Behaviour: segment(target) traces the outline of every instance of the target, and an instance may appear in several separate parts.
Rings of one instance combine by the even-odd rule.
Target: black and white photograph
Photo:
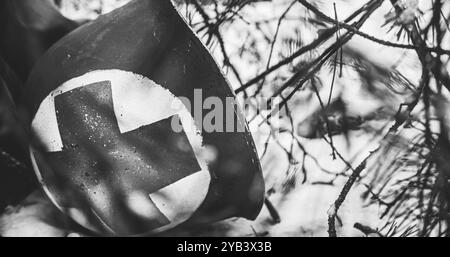
[[[269,253],[278,249],[270,240],[280,238],[353,237],[450,237],[450,1],[442,0],[0,0],[0,237],[114,238],[121,237],[171,238],[177,240],[169,246],[171,252],[209,255],[221,252]],[[200,238],[223,238],[224,242],[202,243]]]

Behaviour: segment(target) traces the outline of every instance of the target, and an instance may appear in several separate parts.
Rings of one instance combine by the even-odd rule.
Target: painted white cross
[[[91,138],[102,142],[111,159],[108,163],[118,160],[131,148],[127,145],[125,151],[109,145],[118,142],[108,142],[108,139],[116,141],[111,128],[106,129],[101,126],[109,126],[107,122],[102,122],[94,116],[102,116],[101,112],[95,112],[83,105],[86,99],[77,104],[78,98],[83,97],[82,90],[88,87],[106,85],[102,90],[105,94],[110,87],[110,98],[112,98],[112,107],[115,117],[120,134],[127,135],[139,133],[142,128],[148,128],[152,126],[160,126],[163,122],[167,123],[171,117],[176,116],[180,118],[186,136],[199,167],[199,171],[175,181],[168,181],[167,185],[154,192],[144,192],[131,190],[126,199],[130,209],[135,211],[137,215],[153,217],[161,213],[170,221],[166,225],[155,228],[154,232],[162,231],[172,227],[188,219],[203,201],[207,194],[211,178],[208,170],[207,161],[202,157],[205,150],[200,132],[195,130],[194,121],[190,113],[178,98],[162,87],[145,77],[129,72],[118,70],[100,70],[91,72],[68,81],[52,92],[42,103],[32,123],[33,130],[43,144],[46,151],[52,154],[64,153],[70,155],[72,149],[73,153],[83,154],[74,143],[79,135],[74,135],[72,128],[67,128],[70,131],[59,131],[65,127],[58,126],[58,111],[54,105],[69,107],[65,112],[70,114],[70,104],[75,111],[73,115],[82,115],[81,119],[85,118],[83,124],[91,132],[106,131],[106,134],[99,137]],[[99,206],[111,206],[107,203],[108,199],[103,193],[89,194],[90,201]],[[110,186],[99,182],[91,184],[91,189],[96,192],[106,192],[103,187]],[[62,103],[55,104],[62,95],[69,95],[73,93],[74,98]],[[137,154],[128,154],[127,160],[138,158],[131,163],[138,163],[137,159],[149,157]],[[34,162],[34,167],[39,176],[41,175],[39,162],[38,164],[31,151]],[[78,215],[74,219],[84,226],[85,219]],[[60,205],[50,190],[46,190],[57,206]],[[155,178],[165,180],[158,174],[152,174]],[[89,141],[88,133],[80,131],[81,135],[85,135]],[[103,102],[101,93],[96,102]],[[166,156],[170,159],[175,160],[178,156]],[[130,186],[126,184],[113,186],[125,187]],[[78,210],[70,213],[83,213]],[[139,172],[141,168],[136,168],[135,172]],[[77,123],[73,123],[72,127],[76,127]],[[165,123],[166,129],[171,128]],[[115,144],[122,146],[127,144]],[[141,138],[146,139],[144,134]],[[142,175],[136,174],[137,178]],[[63,140],[62,135],[67,138]]]

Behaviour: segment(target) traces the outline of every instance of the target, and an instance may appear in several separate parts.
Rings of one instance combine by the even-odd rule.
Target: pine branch
[[[297,58],[310,51],[315,49],[331,38],[338,30],[338,26],[335,26],[322,32],[319,37],[309,44],[299,49],[293,54],[267,69],[240,87],[236,90],[236,94],[240,93],[244,91],[260,81],[275,71],[286,65],[290,63]],[[343,21],[347,23],[351,21],[360,14],[366,10],[371,9],[375,4],[379,4],[381,2],[377,0],[378,1],[370,1],[357,10]]]

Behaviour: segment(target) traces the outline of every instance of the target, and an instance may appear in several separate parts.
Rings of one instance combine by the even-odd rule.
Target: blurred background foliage
[[[341,0],[331,1],[279,0],[275,1],[259,0],[175,0],[175,4],[180,13],[215,57],[241,102],[245,102],[245,112],[254,136],[263,167],[267,190],[266,204],[256,221],[232,219],[193,231],[179,231],[193,235],[290,236],[446,236],[450,233],[449,200],[450,155],[448,107],[450,84],[449,70],[450,42],[450,2],[441,0]],[[70,235],[78,229],[41,205],[49,203],[40,192],[30,194],[38,188],[29,165],[19,146],[24,146],[28,142],[16,142],[24,137],[13,120],[15,91],[7,92],[7,84],[19,84],[26,80],[26,72],[19,72],[19,77],[9,76],[8,65],[2,65],[1,76],[17,82],[0,81],[0,117],[2,122],[0,130],[0,171],[3,183],[0,189],[1,207],[5,211],[0,221],[0,232],[5,235],[38,234],[61,235]],[[125,4],[129,0],[55,0],[54,5],[71,23],[82,24]],[[271,108],[279,107],[280,122],[270,117]],[[277,100],[267,103],[270,98]]]

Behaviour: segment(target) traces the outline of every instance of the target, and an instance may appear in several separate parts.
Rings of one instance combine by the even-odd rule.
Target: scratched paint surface
[[[200,133],[195,128],[191,115],[181,102],[168,91],[146,78],[132,73],[117,70],[91,72],[67,82],[50,94],[42,104],[33,122],[33,126],[48,153],[47,162],[51,167],[46,167],[37,152],[33,150],[34,164],[50,197],[63,210],[68,209],[77,221],[89,228],[94,228],[88,217],[93,216],[100,220],[109,230],[135,234],[151,231],[165,230],[186,220],[198,207],[204,199],[209,187],[210,177],[206,159],[202,157],[205,150]],[[178,117],[183,126],[182,131],[177,133],[170,128],[173,117]],[[80,212],[85,204],[94,206],[91,213]],[[64,200],[71,199],[71,203]]]

